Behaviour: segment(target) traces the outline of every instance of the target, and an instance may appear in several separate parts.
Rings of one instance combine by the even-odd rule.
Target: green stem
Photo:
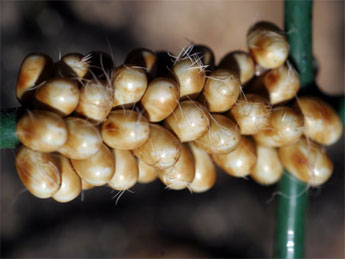
[[[304,258],[305,217],[307,204],[307,188],[306,184],[301,182],[286,171],[279,184],[279,193],[281,194],[278,199],[276,222],[275,243],[274,254],[275,258]],[[312,1],[302,1],[285,0],[284,10],[285,16],[285,29],[290,47],[290,60],[294,65],[299,73],[301,82],[301,87],[305,88],[314,84],[314,76],[312,64]]]
[[[16,124],[17,120],[21,113],[21,109],[19,108],[13,108],[15,109],[1,110],[0,115],[0,149],[11,148],[15,148],[19,143],[19,141],[16,135]]]

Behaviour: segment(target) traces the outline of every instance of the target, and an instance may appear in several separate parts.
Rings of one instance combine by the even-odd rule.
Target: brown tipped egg
[[[139,113],[135,111],[129,110],[115,110],[110,113],[106,121],[102,124],[101,128],[101,132],[103,140],[107,145],[113,148],[117,149],[128,150],[132,150],[139,147],[145,143],[149,139],[150,133],[149,123],[146,118]]]
[[[253,136],[256,142],[263,146],[276,147],[287,145],[295,143],[299,140],[303,133],[303,119],[302,115],[298,112],[289,107],[281,107],[274,108],[269,119],[269,122],[266,128],[261,131]]]
[[[153,181],[157,178],[160,172],[160,170],[154,167],[149,165],[140,159],[137,159],[138,163],[138,182],[143,184],[152,182]]]
[[[213,70],[213,69],[215,65],[215,57],[213,51],[208,47],[204,45],[202,45],[196,44],[198,45],[193,45],[189,55],[195,59],[200,60],[202,64],[202,65],[206,66],[205,69],[208,70]]]
[[[140,67],[145,68],[146,72],[151,76],[149,77],[154,77],[156,73],[157,67],[157,60],[158,58],[156,54],[152,51],[148,49],[143,48],[139,48],[134,50],[129,53],[125,60],[124,64],[137,66]]]
[[[52,72],[53,68],[53,63],[52,59],[48,56],[44,54],[38,53],[32,53],[25,57],[21,65],[19,72],[17,81],[16,94],[17,97],[20,102],[23,103],[29,102],[32,97],[33,93],[33,89],[44,81],[48,79]]]
[[[189,187],[193,192],[199,193],[207,191],[213,187],[216,181],[216,169],[214,164],[211,158],[207,152],[199,148],[192,143],[189,143],[189,146],[192,152],[194,159],[195,175],[193,180]]]
[[[75,172],[69,159],[61,155],[57,155],[57,157],[55,158],[58,163],[61,175],[61,185],[59,189],[52,197],[55,200],[62,203],[68,202],[73,200],[74,199],[81,193],[82,187],[81,179],[77,173]]]
[[[282,102],[289,100],[295,97],[300,88],[300,84],[299,77],[297,73],[291,65],[284,65],[278,68],[273,69],[266,73],[263,77],[263,83],[267,91],[271,105],[275,105]]]
[[[76,111],[80,114],[93,121],[98,123],[103,122],[110,112],[112,108],[113,100],[113,91],[112,86],[105,81],[95,80],[86,82],[81,88],[80,93],[80,100]]]
[[[202,90],[204,86],[206,78],[205,76],[206,74],[202,64],[198,64],[197,60],[187,58],[179,60],[174,64],[173,68],[173,72],[178,82],[180,90],[180,98],[185,99],[188,97],[193,99],[197,97]]]
[[[116,190],[126,190],[134,186],[138,179],[138,167],[136,159],[130,151],[126,150],[119,150],[113,149],[113,155],[115,159],[115,172],[113,176],[108,183],[110,187]]]
[[[142,145],[134,150],[134,154],[140,159],[149,165],[153,166],[159,169],[165,169],[173,166],[178,160],[180,156],[181,152],[181,143],[170,131],[163,127],[155,124],[150,124],[150,136],[148,140]]]
[[[165,125],[173,131],[179,138],[181,142],[185,142],[192,141],[204,135],[208,130],[210,122],[208,110],[203,105],[198,102],[194,101],[182,101],[175,110],[165,121]]]
[[[176,190],[180,190],[188,187],[193,180],[195,175],[195,163],[193,155],[188,145],[184,143],[181,146],[181,154],[178,160],[175,165],[162,171],[159,176],[162,182],[170,189]]]
[[[63,146],[59,148],[59,152],[68,158],[73,159],[85,159],[90,157],[94,155],[100,148],[102,143],[102,139],[100,134],[98,128],[88,121],[77,117],[69,117],[65,119],[67,125],[68,137],[66,142]]]
[[[78,86],[76,82],[70,79],[64,78],[54,78],[49,80],[35,91],[35,98],[41,103],[45,105],[49,108],[57,112],[63,116],[66,116],[70,114],[75,110],[78,105],[79,101],[79,97],[80,95]]]
[[[234,104],[237,100],[241,92],[241,83],[238,77],[238,75],[231,71],[226,69],[217,69],[208,76],[201,98],[204,102],[210,112],[224,112],[230,109]]]
[[[104,144],[102,144],[97,152],[89,158],[81,160],[77,160],[71,159],[73,167],[80,177],[85,181],[90,184],[94,186],[100,186],[106,184],[113,177],[115,169],[115,161],[112,153],[110,149]]]
[[[298,99],[298,100],[295,106],[298,106],[303,115],[304,119],[304,135],[317,142],[323,145],[331,145],[337,142],[340,138],[343,132],[343,125],[340,118],[335,111],[330,105],[318,98],[305,96]]]
[[[333,170],[333,166],[332,162],[320,145],[317,144],[302,137],[297,143],[279,148],[279,156],[282,163],[285,168],[293,175],[301,181],[307,183],[311,186],[315,187],[321,185],[327,181],[331,177]]]
[[[271,112],[271,106],[267,104],[266,100],[262,97],[258,95],[254,94],[247,94],[246,96],[240,97],[233,107],[231,109],[228,114],[235,119],[239,126],[241,131],[241,134],[246,135],[250,135],[255,134],[267,127],[269,121],[269,117]]]
[[[179,90],[176,82],[168,78],[157,78],[150,82],[146,91],[144,95],[141,100],[141,104],[145,110],[145,114],[148,118],[150,122],[157,122],[162,120],[168,117],[175,109],[179,102]]]
[[[227,173],[232,176],[237,177],[244,177],[249,175],[254,170],[256,163],[257,157],[255,143],[247,137],[242,136],[239,146],[233,151],[227,154],[213,154],[212,157],[217,165]]]
[[[277,150],[275,148],[262,146],[257,144],[256,154],[257,152],[257,158],[256,165],[250,175],[256,182],[262,185],[269,185],[277,183],[280,179],[283,174],[283,167],[280,161]]]
[[[132,66],[123,65],[115,70],[114,75],[112,82],[114,89],[114,96],[113,107],[122,106],[129,106],[136,103],[136,102],[140,101],[146,90],[148,82],[146,74],[144,70],[140,68]]]
[[[61,175],[58,166],[53,158],[50,153],[44,153],[35,151],[22,145],[16,155],[15,163],[18,174],[22,182],[29,192],[33,195],[39,198],[48,198],[58,191],[60,187],[61,181]]]
[[[234,72],[239,75],[242,86],[246,83],[254,76],[255,72],[255,65],[254,61],[251,56],[247,52],[241,51],[235,51],[228,53],[221,61],[218,67],[221,68],[228,69]]]
[[[209,153],[221,154],[225,154],[230,152],[234,150],[238,145],[240,141],[241,136],[240,131],[238,127],[235,122],[228,118],[222,115],[216,114],[211,114],[210,126],[208,132],[201,137],[194,141],[194,144],[203,149]]]
[[[289,46],[287,41],[281,30],[272,24],[264,23],[258,23],[251,27],[247,36],[247,43],[250,53],[256,62],[265,68],[272,69],[277,68],[284,64],[287,59],[289,51]]]
[[[68,135],[67,126],[65,122],[61,116],[55,113],[49,111],[39,110],[32,110],[34,111],[27,110],[25,114],[18,120],[16,127],[16,134],[20,142],[26,146],[34,150],[42,152],[52,152],[57,150],[65,144],[67,140]]]
[[[68,53],[62,57],[59,63],[59,74],[60,74],[65,77],[73,79],[77,79],[79,80],[83,78],[87,73],[89,68],[89,63],[88,58],[83,55],[79,53]]]

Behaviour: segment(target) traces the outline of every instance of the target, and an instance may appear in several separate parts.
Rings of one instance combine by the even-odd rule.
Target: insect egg
[[[289,46],[283,34],[278,27],[272,24],[264,22],[262,22],[254,25],[249,31],[247,37],[247,43],[250,53],[256,62],[260,65],[265,68],[272,69],[277,68],[284,64],[288,56],[289,50]]]
[[[115,70],[114,75],[112,82],[114,89],[114,96],[113,107],[122,106],[130,106],[134,104],[140,100],[144,94],[146,90],[148,82],[147,81],[147,77],[145,72],[143,69],[133,66],[123,65]]]
[[[195,174],[194,178],[192,182],[189,186],[190,190],[194,192],[199,193],[207,191],[213,187],[216,181],[216,169],[214,164],[211,158],[207,152],[199,148],[192,143],[189,143],[189,146],[192,152],[194,158],[195,164],[194,163],[195,170]]]
[[[58,151],[65,156],[71,159],[85,159],[90,157],[96,153],[99,149],[101,147],[102,141],[99,131],[93,124],[86,120],[76,117],[69,117],[65,119],[67,125],[68,137],[66,142]]]
[[[165,125],[173,131],[179,138],[181,142],[185,142],[192,141],[204,135],[208,130],[210,121],[209,116],[207,109],[203,105],[198,102],[194,101],[182,101],[179,105],[175,110],[165,121]]]
[[[229,116],[234,118],[238,124],[243,135],[250,135],[255,134],[265,128],[268,124],[269,117],[271,112],[271,108],[263,97],[255,94],[247,94],[246,96],[240,97],[233,107],[231,109],[228,114]]]
[[[275,148],[262,146],[257,144],[256,154],[257,152],[257,160],[256,165],[250,175],[256,182],[262,185],[270,185],[275,183],[279,181],[279,180],[283,174],[283,167],[279,159],[277,150]]]
[[[279,156],[281,161],[283,165],[290,173],[296,177],[301,181],[307,183],[312,187],[316,187],[323,184],[331,177],[333,170],[333,164],[327,155],[321,147],[321,146],[315,143],[304,138],[301,138],[297,143],[279,148]]]
[[[119,150],[113,149],[113,154],[115,161],[115,168],[113,177],[108,181],[108,185],[112,188],[116,190],[126,190],[130,188],[135,185],[138,179],[138,167],[136,159],[129,150]]]
[[[105,81],[97,80],[89,81],[82,85],[80,92],[80,100],[76,111],[80,114],[93,121],[99,123],[105,120],[105,119],[110,112],[113,102],[113,91],[112,86]]]
[[[162,171],[159,176],[162,182],[170,189],[176,190],[180,190],[189,187],[189,184],[193,181],[195,174],[195,164],[193,155],[190,150],[187,144],[181,144],[181,154],[178,160],[175,165]]]
[[[237,177],[243,177],[247,176],[254,170],[256,162],[257,157],[256,156],[256,150],[255,143],[247,137],[242,136],[239,146],[233,151],[227,154],[212,154],[212,157],[217,165],[227,173],[232,176]]]
[[[134,154],[140,159],[149,165],[153,166],[159,169],[166,169],[173,166],[178,160],[181,154],[181,144],[179,140],[168,130],[161,126],[154,124],[150,124],[150,131],[151,133],[149,139],[145,143],[134,150]]]
[[[52,198],[57,201],[63,203],[71,201],[77,197],[80,193],[82,189],[82,186],[81,179],[77,173],[74,170],[69,159],[61,155],[55,155],[55,158],[58,162],[59,167],[61,174],[61,185],[57,192],[53,194]]]
[[[25,114],[21,117],[17,123],[16,128],[16,134],[21,143],[30,148],[37,151],[44,152],[52,152],[57,150],[65,144],[67,140],[68,135],[67,126],[65,122],[62,117],[55,113],[49,111],[41,110],[32,110],[34,111],[27,110]]]
[[[331,145],[338,141],[341,136],[343,132],[343,125],[340,118],[332,107],[323,101],[318,98],[305,96],[298,99],[294,107],[299,107],[299,108],[303,115],[304,119],[304,134],[313,140],[321,144],[326,145]]]
[[[111,179],[114,174],[115,168],[115,163],[114,158],[112,153],[106,145],[102,144],[99,149],[95,154],[90,157],[86,159],[77,159],[79,160],[71,159],[73,167],[80,177],[85,181],[90,184],[94,186],[100,186],[106,184]]]
[[[76,82],[66,78],[52,78],[54,79],[49,79],[46,83],[39,87],[35,92],[35,98],[41,103],[45,105],[49,108],[59,113],[63,116],[66,116],[72,113],[76,108],[79,102],[79,90],[78,86]]]
[[[150,133],[150,129],[149,124],[146,118],[139,113],[135,111],[129,110],[116,110],[111,112],[106,120],[101,127],[101,132],[103,140],[107,145],[113,148],[117,149],[128,150],[132,150],[139,147],[145,143],[149,139]]]
[[[142,99],[141,100],[141,104],[144,108],[148,118],[150,122],[157,122],[162,120],[168,117],[175,109],[178,104],[179,100],[179,92],[178,87],[176,82],[168,78],[157,78],[151,81]]]
[[[180,94],[180,98],[186,99],[188,97],[194,99],[197,97],[202,90],[204,86],[206,77],[205,76],[205,72],[203,68],[202,69],[202,64],[197,64],[194,59],[184,58],[179,60],[174,64],[173,69],[174,74],[178,82],[179,86]]]
[[[237,100],[241,92],[241,83],[239,79],[237,74],[229,70],[223,69],[217,69],[208,76],[201,98],[205,103],[207,107],[210,112],[224,112],[230,109]]]
[[[22,182],[30,193],[35,196],[39,198],[48,198],[58,191],[60,187],[61,181],[61,175],[55,160],[53,158],[50,153],[44,153],[35,151],[22,145],[16,155],[16,159],[15,161],[17,172]]]
[[[234,150],[238,146],[241,136],[240,131],[237,125],[231,119],[219,114],[211,114],[210,126],[208,132],[196,140],[195,139],[194,144],[203,149],[209,153],[223,154],[228,153]]]
[[[47,79],[51,74],[53,70],[53,63],[52,59],[48,56],[44,54],[38,53],[32,53],[25,57],[21,65],[20,70],[18,76],[16,91],[16,96],[20,102],[25,104],[31,101],[33,92],[32,90],[38,85]]]
[[[218,67],[221,68],[228,69],[235,72],[235,73],[239,75],[242,86],[246,83],[254,76],[255,72],[255,64],[252,58],[247,52],[241,51],[235,51],[227,54],[221,61]]]
[[[160,170],[154,167],[149,165],[140,159],[136,159],[138,160],[138,173],[139,171],[138,178],[138,182],[143,184],[151,182],[155,180],[160,172]]]

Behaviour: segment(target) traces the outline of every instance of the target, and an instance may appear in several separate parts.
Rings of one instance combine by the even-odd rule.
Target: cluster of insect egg
[[[41,54],[30,54],[24,60],[20,69],[17,87],[17,96],[21,103],[28,108],[17,124],[17,135],[22,144],[16,156],[16,168],[23,183],[32,194],[40,198],[51,197],[60,202],[67,202],[78,196],[82,189],[86,190],[95,186],[107,185],[116,190],[127,190],[137,183],[147,183],[159,178],[168,187],[175,190],[187,188],[194,192],[205,192],[214,185],[216,178],[215,164],[233,177],[245,177],[249,175],[261,185],[275,184],[283,174],[283,167],[299,179],[315,187],[327,181],[332,172],[332,163],[321,146],[336,143],[342,132],[342,123],[332,108],[322,100],[312,97],[295,98],[300,86],[298,74],[287,61],[289,47],[283,33],[276,26],[266,23],[258,23],[249,30],[247,38],[249,52],[235,51],[228,54],[215,67],[213,52],[203,45],[191,45],[176,56],[163,52],[156,53],[146,49],[133,50],[127,57],[124,65],[114,68],[113,61],[106,53],[92,52],[84,56],[80,54],[66,54],[55,64],[48,56]]]

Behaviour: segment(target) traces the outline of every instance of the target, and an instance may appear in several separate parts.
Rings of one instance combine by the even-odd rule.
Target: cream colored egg
[[[209,153],[221,154],[225,154],[230,152],[234,150],[239,144],[241,136],[240,131],[238,127],[235,122],[228,118],[222,115],[218,114],[211,114],[210,126],[208,132],[201,137],[194,141],[194,144],[203,149]]]
[[[61,175],[58,166],[52,156],[48,153],[44,153],[35,151],[22,145],[16,155],[15,165],[16,165],[17,172],[22,182],[29,192],[33,195],[39,198],[48,198],[58,191],[60,187],[61,181]]]
[[[74,199],[81,193],[82,187],[81,179],[77,173],[75,172],[69,159],[61,155],[55,155],[55,158],[58,164],[59,170],[60,168],[61,178],[61,185],[59,189],[52,197],[55,200],[62,203],[68,202],[73,200]]]
[[[138,179],[138,167],[136,159],[130,151],[126,150],[119,150],[113,149],[113,155],[116,161],[115,172],[108,184],[110,187],[116,190],[126,190],[134,186]]]
[[[105,184],[109,182],[112,177],[113,177],[115,169],[115,161],[112,153],[108,147],[104,144],[102,144],[97,152],[89,158],[81,160],[77,160],[71,159],[73,167],[80,177],[85,181],[90,184],[94,186],[100,186]]]
[[[58,151],[65,156],[71,159],[85,159],[90,157],[94,155],[100,148],[102,143],[102,139],[100,134],[98,128],[88,121],[77,117],[69,117],[65,119],[66,125],[67,123],[68,138],[66,142]]]
[[[228,69],[234,72],[239,75],[240,79],[242,85],[246,83],[254,76],[255,72],[255,64],[253,59],[249,54],[249,53],[242,51],[234,51],[227,54],[227,55],[223,57],[218,67],[221,68]]]
[[[175,110],[165,121],[165,125],[175,133],[179,138],[181,142],[192,141],[204,135],[208,130],[210,122],[209,114],[206,108],[198,102],[194,101],[183,101]]]
[[[140,101],[146,90],[148,82],[147,81],[147,77],[144,70],[140,68],[132,66],[123,65],[115,70],[114,75],[112,82],[114,89],[114,98],[113,107],[122,106],[128,106]]]
[[[138,163],[138,182],[144,184],[152,182],[157,178],[160,172],[160,170],[154,167],[149,165],[140,159],[137,159]]]
[[[88,81],[82,85],[80,92],[80,100],[76,111],[80,114],[93,121],[99,123],[104,121],[110,112],[112,108],[113,100],[113,90],[112,86],[105,81],[96,80],[98,81],[91,80],[93,81]]]
[[[31,101],[27,99],[31,99],[33,93],[32,90],[38,85],[48,78],[51,75],[53,67],[53,62],[51,58],[44,54],[38,53],[31,53],[25,57],[21,65],[19,72],[17,81],[16,94],[17,98],[22,102]]]
[[[283,167],[278,156],[278,151],[274,148],[257,145],[256,154],[257,152],[257,158],[256,165],[250,175],[256,182],[262,185],[271,185],[277,183],[283,175]]]
[[[169,189],[178,190],[184,189],[189,187],[194,178],[195,174],[195,163],[193,155],[188,145],[184,143],[181,146],[181,154],[178,160],[175,165],[162,171],[159,176],[161,180]]]
[[[76,82],[66,78],[54,78],[49,80],[35,91],[35,96],[36,100],[64,116],[71,114],[76,108],[79,102],[79,90],[78,86]]]
[[[184,58],[179,60],[174,64],[173,68],[173,72],[178,82],[180,90],[180,98],[185,99],[188,97],[194,99],[197,97],[202,90],[204,86],[206,78],[204,68],[203,70],[202,64],[198,64],[193,58]]]
[[[158,122],[166,118],[174,111],[177,106],[179,102],[179,90],[176,82],[168,78],[157,78],[150,82],[146,91],[142,99],[141,100],[141,104],[145,110],[145,114],[150,122]]]
[[[67,140],[68,135],[67,126],[65,122],[62,117],[55,113],[49,111],[39,110],[32,110],[34,111],[27,110],[25,114],[18,120],[16,127],[16,134],[21,143],[30,148],[37,151],[44,152],[52,152],[57,150],[65,144]]]
[[[199,148],[193,144],[189,142],[189,146],[192,152],[194,158],[195,164],[195,175],[193,180],[189,187],[193,192],[199,193],[207,191],[212,188],[215,184],[216,180],[216,169],[214,164],[211,158],[207,152]]]
[[[165,169],[173,166],[178,160],[181,154],[181,143],[170,131],[163,127],[155,124],[150,124],[150,138],[142,145],[134,150],[134,154],[140,159],[149,165],[153,166],[159,169]]]
[[[257,157],[255,143],[247,137],[242,136],[239,146],[233,151],[227,154],[213,154],[212,157],[217,165],[227,173],[232,176],[237,177],[244,177],[249,175],[254,170],[256,163]]]
[[[333,172],[333,164],[332,162],[320,145],[317,144],[302,137],[297,143],[279,148],[279,156],[282,163],[285,168],[293,175],[301,181],[309,184],[310,186],[315,187],[319,186],[325,183],[331,176]]]
[[[291,65],[284,65],[278,68],[273,69],[266,73],[263,77],[263,82],[266,89],[267,90],[271,105],[275,105],[282,102],[287,101],[295,97],[300,88],[300,84],[299,77],[296,71],[292,67]]]
[[[146,118],[139,113],[131,110],[115,110],[110,113],[106,121],[102,124],[101,128],[101,132],[103,140],[107,145],[113,148],[117,149],[128,150],[132,150],[139,147],[145,143],[149,139],[150,133],[150,129],[149,124]]]
[[[246,96],[240,97],[234,106],[230,109],[229,115],[233,117],[239,125],[241,132],[241,134],[246,135],[250,135],[255,134],[259,132],[268,126],[269,118],[271,111],[271,106],[267,104],[264,98],[258,95],[254,94],[247,94]]]
[[[266,68],[271,69],[277,68],[284,64],[287,59],[289,51],[289,46],[285,37],[281,31],[276,26],[272,24],[267,26],[267,23],[257,23],[250,29],[247,38],[247,43],[250,53],[256,62],[257,63]]]
[[[280,107],[274,108],[269,119],[268,126],[263,130],[253,136],[257,143],[264,146],[277,147],[291,144],[295,143],[299,140],[303,133],[304,126],[303,125],[303,118],[301,114],[291,108],[282,106],[284,107]]]
[[[304,134],[311,139],[321,144],[326,145],[331,145],[337,142],[340,138],[343,132],[343,125],[340,118],[337,114],[335,110],[328,104],[320,99],[315,97],[309,97],[305,96],[298,99],[297,104],[301,111],[303,115],[304,119]]]
[[[230,109],[234,104],[237,100],[241,92],[241,83],[239,78],[237,74],[229,70],[225,69],[217,69],[208,76],[201,98],[204,102],[210,112],[224,112]]]
[[[87,74],[89,67],[89,65],[88,58],[78,53],[68,53],[61,58],[61,63],[63,64],[62,73],[64,75],[70,78],[75,79],[81,79]]]

